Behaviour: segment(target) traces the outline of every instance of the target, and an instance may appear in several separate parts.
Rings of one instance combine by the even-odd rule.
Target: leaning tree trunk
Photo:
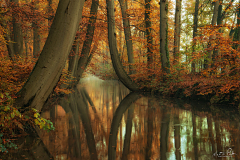
[[[162,68],[164,73],[169,73],[170,71],[169,57],[168,48],[168,16],[167,18],[168,7],[167,0],[161,0],[160,3],[160,52],[161,56]]]
[[[87,67],[88,61],[90,57],[89,53],[90,53],[92,43],[94,34],[96,19],[97,19],[97,15],[99,3],[99,0],[93,0],[92,2],[90,14],[90,17],[87,30],[86,36],[86,40],[84,42],[81,53],[81,56],[78,61],[77,67],[76,74],[75,74],[77,78],[76,77],[76,82],[78,83],[86,67]]]
[[[49,34],[44,47],[36,64],[34,68],[27,81],[17,95],[18,97],[14,103],[15,107],[18,107],[24,109],[29,106],[37,109],[41,110],[43,105],[53,90],[59,80],[66,61],[69,53],[81,19],[84,1],[82,0],[61,0],[59,2],[55,17],[52,24]]]
[[[130,74],[134,73],[132,64],[134,64],[133,51],[133,46],[131,38],[131,30],[130,26],[129,17],[127,14],[126,10],[128,9],[127,0],[119,0],[119,1],[121,7],[123,23],[124,31],[125,35],[125,39],[127,48],[128,62],[130,63],[129,68]],[[120,48],[122,47],[121,45]]]
[[[126,87],[132,91],[138,91],[139,89],[139,88],[136,83],[135,84],[127,74],[123,68],[122,64],[121,64],[117,48],[116,36],[115,29],[115,20],[114,5],[114,1],[112,0],[107,0],[107,10],[108,28],[108,35],[109,47],[113,66],[117,75],[119,79]]]

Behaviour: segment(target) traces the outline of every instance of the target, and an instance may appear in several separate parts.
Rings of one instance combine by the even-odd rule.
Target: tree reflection
[[[180,133],[180,129],[181,129],[180,125],[179,112],[177,111],[174,115],[174,134],[175,148],[175,152],[176,160],[181,160],[181,151],[180,153],[181,142],[180,137],[181,139]]]
[[[140,98],[140,95],[138,93],[134,92],[132,93],[131,93],[124,98],[119,105],[119,106],[114,114],[111,126],[111,129],[109,137],[108,154],[108,159],[111,160],[115,160],[116,158],[116,152],[117,140],[118,128],[122,119],[124,112],[128,109],[130,105],[138,99]]]
[[[174,101],[166,98],[150,96],[148,94],[140,95],[143,93],[131,93],[127,95],[129,91],[117,82],[105,81],[98,85],[87,85],[74,90],[74,92],[59,99],[58,104],[51,108],[51,110],[44,112],[45,118],[50,118],[54,123],[56,131],[48,133],[42,132],[40,136],[44,142],[41,142],[38,137],[19,142],[21,146],[18,152],[4,157],[1,159],[13,159],[16,155],[20,160],[25,158],[36,159],[41,155],[43,160],[53,158],[56,160],[63,159],[75,160],[78,159],[95,159],[112,160],[116,159],[129,160],[133,160],[137,159],[141,160],[154,159],[168,160],[193,159],[210,159],[219,158],[217,152],[227,153],[230,147],[233,153],[230,158],[226,157],[225,159],[239,159],[240,154],[240,132],[239,113],[234,111],[222,110],[218,107],[210,106],[201,104],[181,102],[181,100]],[[27,156],[22,159],[21,155]],[[27,150],[20,150],[28,148]]]
[[[163,108],[162,111],[161,129],[160,136],[160,158],[161,160],[165,160],[167,159],[168,143],[169,130],[170,114],[169,115],[167,106]]]
[[[147,143],[146,147],[145,160],[150,160],[151,158],[152,140],[153,142],[153,121],[154,117],[153,112],[154,114],[154,108],[153,104],[152,99],[149,98],[148,101],[147,116]]]

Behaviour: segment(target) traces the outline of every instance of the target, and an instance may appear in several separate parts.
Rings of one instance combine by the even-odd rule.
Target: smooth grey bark
[[[15,55],[22,55],[23,51],[23,39],[21,25],[18,21],[17,23],[16,14],[17,13],[13,13],[12,16],[12,26],[13,30],[12,34],[13,34],[12,40],[16,43],[13,43],[14,51]],[[19,0],[10,0],[10,2],[12,2],[17,8],[19,5]]]
[[[194,19],[193,30],[193,42],[192,51],[192,55],[193,53],[194,55],[196,42],[195,37],[197,36],[198,20],[199,3],[199,0],[196,0],[195,5]],[[194,59],[191,65],[191,72],[194,73],[196,72],[196,63]]]
[[[77,35],[76,35],[74,43],[73,43],[71,51],[68,57],[68,70],[70,74],[70,78],[72,77],[76,77],[77,69],[78,61],[79,57],[78,52],[79,54],[79,44],[80,42],[78,41],[80,37]]]
[[[130,62],[129,69],[130,74],[134,73],[133,67],[132,64],[134,64],[133,51],[133,44],[131,38],[131,30],[130,25],[129,16],[126,11],[128,8],[127,0],[119,0],[119,1],[121,8],[123,23],[125,38],[127,48],[128,62],[129,64]],[[122,47],[121,45],[120,48]]]
[[[166,0],[160,0],[160,51],[162,67],[163,73],[169,73],[170,71],[169,57],[168,48],[168,19],[167,15],[168,9],[168,1]]]
[[[18,97],[14,103],[15,107],[18,107],[25,110],[27,106],[28,107],[36,108],[37,110],[41,110],[43,105],[53,90],[59,80],[66,61],[69,53],[80,22],[82,16],[82,12],[84,1],[82,0],[63,0],[59,1],[59,2],[55,17],[52,24],[49,34],[43,49],[37,62],[27,81],[17,95]]]
[[[92,3],[90,13],[90,17],[87,29],[86,38],[83,45],[81,53],[81,55],[78,61],[76,75],[76,79],[77,83],[78,83],[83,73],[87,66],[89,58],[90,58],[90,52],[93,39],[95,27],[95,25],[97,17],[98,8],[99,4],[99,0],[92,0]]]
[[[135,92],[132,92],[126,96],[121,102],[115,112],[112,120],[111,129],[109,137],[108,152],[108,160],[115,160],[116,158],[116,153],[117,139],[118,129],[122,119],[124,112],[128,109],[130,105],[136,101],[136,100],[140,98],[140,96],[139,94]]]
[[[107,11],[108,29],[108,40],[110,52],[111,57],[113,66],[116,73],[119,79],[126,87],[132,91],[138,91],[139,89],[139,88],[136,83],[135,84],[127,74],[123,68],[122,64],[120,61],[119,54],[118,54],[116,38],[115,27],[115,20],[114,5],[114,1],[112,0],[107,0]]]
[[[218,12],[219,4],[219,0],[218,0],[214,2],[214,8],[212,20],[212,24],[210,25],[215,26],[217,24]],[[207,56],[208,57],[204,59],[204,69],[207,69],[209,65],[209,61],[213,58],[211,58],[212,51],[209,51]],[[211,41],[217,37],[215,36],[210,36],[208,46],[208,48],[211,47],[211,43],[212,43]]]
[[[153,68],[152,64],[153,66],[153,41],[151,24],[150,16],[151,8],[151,0],[145,0],[145,26],[147,42],[147,64],[149,71],[148,69],[148,73],[151,75],[151,69]],[[149,76],[150,80],[152,77],[153,76]]]
[[[176,4],[175,17],[175,25],[174,40],[174,49],[173,54],[174,60],[174,64],[178,64],[179,62],[180,43],[180,39],[181,25],[181,6],[182,0],[176,0]]]

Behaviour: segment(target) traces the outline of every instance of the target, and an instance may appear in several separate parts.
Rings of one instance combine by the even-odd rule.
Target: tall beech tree
[[[177,64],[179,63],[179,59],[180,43],[180,39],[181,23],[181,6],[182,0],[176,0],[175,18],[175,25],[174,40],[174,50],[173,52],[174,62],[172,63]]]
[[[151,0],[145,0],[145,29],[147,41],[147,64],[149,71],[149,72],[151,76],[151,71],[153,63],[153,38],[151,34],[152,29],[150,17],[151,5]],[[151,78],[151,77],[152,76],[148,77]]]
[[[192,54],[193,58],[194,56],[196,42],[195,37],[197,36],[198,20],[199,3],[199,0],[196,0],[195,5],[194,19],[193,30],[193,41],[192,52],[193,56]],[[191,65],[191,72],[194,73],[196,72],[196,63],[194,58],[193,60],[193,61]]]
[[[212,21],[211,25],[214,26],[217,24],[218,11],[219,7],[219,0],[218,0],[214,2],[214,9],[213,14]],[[204,69],[207,69],[209,64],[210,59],[211,60],[212,53],[213,52],[209,51],[207,56],[204,60]],[[208,48],[212,45],[212,39],[213,41],[216,37],[216,36],[211,35],[209,39]]]
[[[138,85],[132,81],[125,71],[120,60],[117,48],[116,36],[115,25],[115,20],[114,5],[114,1],[112,0],[108,0],[106,1],[107,5],[107,11],[108,29],[108,40],[110,52],[112,63],[116,73],[117,74],[119,79],[126,87],[132,91],[138,91],[139,89]]]
[[[170,72],[169,54],[168,49],[168,19],[167,15],[168,9],[168,1],[166,0],[160,0],[160,52],[162,65],[162,69],[165,74]]]
[[[12,16],[12,30],[13,28],[12,36],[12,41],[14,42],[13,44],[14,54],[17,55],[21,55],[23,52],[23,38],[22,34],[21,23],[19,21],[16,11],[13,11]],[[19,0],[10,0],[11,4],[12,5],[14,6],[13,9],[17,9],[15,8],[19,7]]]
[[[60,0],[58,6],[58,7],[45,44],[37,62],[27,81],[17,95],[18,97],[15,102],[14,106],[19,108],[26,109],[26,107],[32,107],[41,110],[43,105],[49,96],[52,92],[60,78],[63,69],[75,37],[82,15],[84,0]]]
[[[131,75],[134,71],[133,72],[133,68],[132,64],[134,64],[133,51],[133,44],[131,38],[131,33],[129,17],[126,12],[128,8],[127,0],[119,0],[120,6],[121,6],[122,18],[124,30],[126,44],[127,48],[128,62],[130,63],[129,68],[129,69]],[[121,49],[121,46],[120,47]]]
[[[69,63],[68,70],[70,73],[70,77],[68,78],[76,77],[76,78],[73,83],[72,81],[69,85],[72,87],[73,85],[73,87],[77,85],[83,73],[87,67],[89,63],[92,58],[93,54],[97,48],[97,46],[95,43],[91,51],[91,47],[93,39],[95,29],[95,25],[97,17],[98,8],[99,4],[99,0],[93,0],[91,5],[90,16],[87,28],[86,38],[83,44],[81,52],[79,57],[79,49],[80,43],[79,41],[81,37],[80,38],[80,34],[78,34],[75,36],[75,40],[72,46],[71,52],[69,55]],[[66,86],[64,85],[64,87],[68,87]]]
[[[78,83],[84,71],[91,59],[92,55],[91,53],[90,55],[91,47],[92,43],[94,34],[96,19],[97,19],[97,15],[99,3],[99,0],[92,0],[92,3],[90,13],[90,17],[87,30],[86,37],[85,41],[84,41],[81,53],[81,57],[79,59],[77,63],[77,67],[76,74],[75,74],[77,78],[76,81]]]
[[[32,22],[33,32],[33,56],[36,57],[37,57],[40,52],[40,40],[39,27],[37,21],[37,16],[33,16],[35,17]],[[36,5],[37,4],[40,2],[37,0],[35,1],[33,1],[32,4],[32,9],[33,15],[37,15],[35,7],[36,8],[37,8]]]

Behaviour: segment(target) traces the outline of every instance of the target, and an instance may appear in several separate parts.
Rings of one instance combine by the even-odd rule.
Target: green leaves
[[[37,126],[41,129],[47,130],[49,132],[55,129],[52,122],[51,121],[41,117],[39,113],[36,109],[33,108],[29,111],[22,114],[15,108],[12,106],[13,102],[13,98],[8,94],[10,93],[1,93],[0,95],[1,99],[6,100],[0,104],[0,124],[1,128],[0,137],[0,151],[3,152],[8,152],[7,149],[9,148],[13,148],[17,149],[17,145],[8,140],[15,136],[14,131],[16,129],[17,129],[24,132],[24,124],[27,122],[32,125]]]
[[[32,109],[34,113],[34,121],[35,125],[39,127],[41,129],[47,130],[49,133],[50,131],[55,129],[52,122],[51,121],[44,118],[40,117],[40,115],[36,109]]]

